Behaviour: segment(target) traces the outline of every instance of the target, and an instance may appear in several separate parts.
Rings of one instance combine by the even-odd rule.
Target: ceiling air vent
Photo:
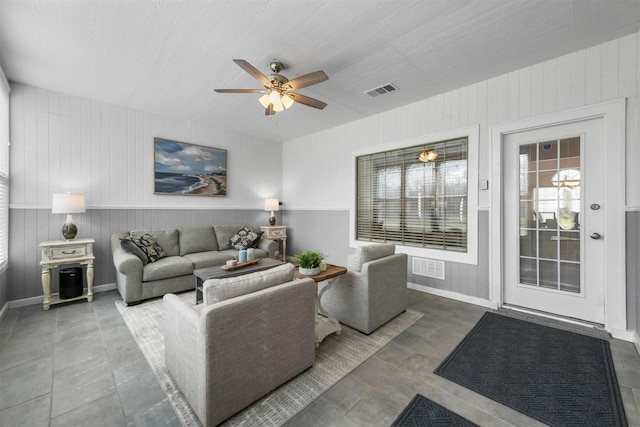
[[[387,94],[395,91],[399,89],[392,83],[387,83],[387,84],[365,91],[366,92],[364,93],[371,97],[376,97],[378,96]]]
[[[443,261],[428,259],[413,257],[412,260],[412,274],[419,275],[434,278],[442,280],[445,280],[445,264]]]

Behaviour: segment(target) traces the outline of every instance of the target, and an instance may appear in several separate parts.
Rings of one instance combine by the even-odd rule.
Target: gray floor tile
[[[373,391],[360,400],[346,415],[354,424],[361,426],[368,426],[372,427],[381,426],[387,427],[396,419],[408,402],[399,401],[391,398],[388,394],[378,391]]]
[[[52,416],[54,417],[106,396],[115,392],[116,388],[112,372],[110,368],[105,354],[100,354],[86,363],[78,363],[56,372],[54,376],[52,406]]]
[[[147,371],[126,379],[116,385],[121,399],[122,406],[125,416],[130,416],[143,411],[161,402],[166,399],[165,395],[152,372],[148,369]]]
[[[51,393],[52,377],[52,361],[51,357],[46,357],[35,360],[10,368],[0,371],[0,411],[28,401],[41,396]]]
[[[5,427],[21,427],[25,426],[34,427],[45,427],[49,426],[50,416],[50,394],[45,395],[15,406],[0,412],[0,426]]]
[[[176,415],[169,401],[166,399],[140,413],[134,414],[126,419],[128,427],[180,427],[181,425],[180,421]]]
[[[125,419],[120,405],[120,401],[117,393],[112,393],[108,395],[53,418],[51,421],[51,427],[68,427],[72,426],[95,427],[117,427],[126,425]]]
[[[45,311],[38,305],[9,310],[0,323],[0,425],[45,425],[52,409],[51,426],[179,426],[179,421],[113,302],[121,299],[117,291],[96,294],[92,303],[84,301],[53,306],[51,310]],[[317,399],[289,422],[288,426],[351,426],[389,425],[416,393],[420,393],[466,417],[482,425],[540,426],[538,422],[434,374],[434,370],[476,323],[487,309],[414,291],[408,291],[409,308],[424,313],[424,317]],[[611,340],[611,349],[629,423],[640,426],[640,357],[633,343]]]

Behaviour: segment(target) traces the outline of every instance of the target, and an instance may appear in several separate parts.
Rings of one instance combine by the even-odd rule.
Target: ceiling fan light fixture
[[[272,104],[277,104],[275,103],[280,102],[280,95],[278,91],[276,90],[272,90],[269,95],[269,100],[270,100]]]
[[[281,101],[283,105],[286,109],[289,109],[294,103],[294,101],[291,96],[290,96],[286,94],[282,96]]]
[[[262,96],[257,100],[263,105],[264,108],[267,108],[271,102],[270,101],[269,95],[266,94]]]
[[[423,150],[419,155],[419,160],[425,163],[435,161],[438,156],[437,152],[432,149],[428,149],[430,150]]]
[[[280,112],[284,110],[284,108],[283,104],[279,98],[276,102],[272,102],[274,112]]]

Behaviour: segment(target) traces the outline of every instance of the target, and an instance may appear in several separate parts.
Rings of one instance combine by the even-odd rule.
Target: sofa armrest
[[[204,374],[206,357],[204,334],[200,328],[202,315],[176,295],[167,293],[163,298],[164,320],[165,362],[167,368],[183,393],[187,398],[198,416],[204,416],[205,378]]]
[[[276,255],[276,253],[279,249],[279,247],[278,242],[273,240],[261,237],[258,242],[258,246],[257,247],[264,250],[268,252],[268,257],[274,259],[275,259]]]
[[[136,256],[127,252],[121,248],[117,248],[112,252],[114,265],[117,271],[122,274],[126,275],[130,275],[139,278],[140,283],[142,280],[142,275],[143,265],[141,260]]]

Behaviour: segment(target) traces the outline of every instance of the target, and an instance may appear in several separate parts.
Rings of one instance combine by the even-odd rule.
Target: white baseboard
[[[9,309],[27,306],[41,304],[43,303],[43,296],[38,296],[19,300],[9,301],[4,307],[8,306]],[[94,285],[93,290],[94,294],[97,293],[109,291],[116,289],[116,284],[114,283],[101,285],[95,286]],[[0,314],[0,319],[2,318]]]
[[[637,332],[633,332],[633,341],[635,345],[637,351],[640,356],[640,337]]]
[[[476,305],[491,309],[497,309],[498,305],[491,301],[476,297],[464,295],[459,293],[434,288],[424,285],[408,282],[408,288],[414,290],[459,301]]]
[[[8,302],[4,304],[4,305],[0,311],[0,324],[4,318],[4,317],[8,311],[9,307],[9,302]]]

